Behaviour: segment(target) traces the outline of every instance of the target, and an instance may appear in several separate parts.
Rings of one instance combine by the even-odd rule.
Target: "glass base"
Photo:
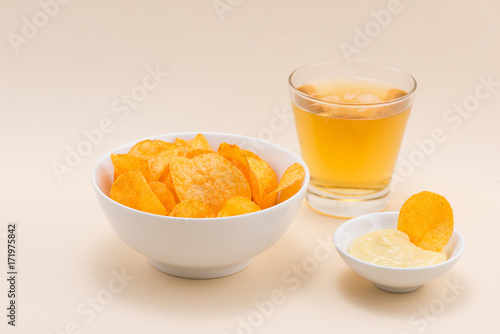
[[[360,195],[342,194],[327,192],[317,188],[310,184],[309,184],[306,196],[307,204],[314,210],[322,214],[340,218],[352,218],[360,215],[377,212],[383,210],[389,203],[389,187],[386,188],[378,192],[372,192]]]

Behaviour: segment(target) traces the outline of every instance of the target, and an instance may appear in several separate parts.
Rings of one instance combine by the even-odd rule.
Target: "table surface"
[[[15,333],[305,333],[497,333],[500,304],[498,257],[500,200],[500,78],[499,1],[459,1],[291,1],[235,0],[119,2],[109,1],[30,0],[0,3],[0,130],[1,142],[0,243],[2,277],[7,276],[7,225],[16,222],[16,298],[7,298],[8,281],[1,279],[1,333]],[[466,250],[457,265],[445,275],[409,294],[384,293],[350,270],[328,243],[324,248],[331,251],[308,272],[293,271],[314,255],[314,250],[322,241],[327,242],[344,221],[315,213],[303,204],[286,234],[272,247],[256,257],[248,268],[232,276],[210,280],[187,280],[160,273],[116,236],[99,207],[90,182],[91,169],[98,159],[112,148],[135,139],[165,133],[188,131],[230,132],[266,139],[299,153],[288,95],[287,76],[298,66],[323,59],[371,59],[404,68],[417,78],[418,90],[396,170],[399,182],[394,186],[388,211],[398,211],[406,198],[425,189],[445,195],[453,206],[456,226],[466,239]],[[6,324],[10,300],[16,300],[16,327]]]

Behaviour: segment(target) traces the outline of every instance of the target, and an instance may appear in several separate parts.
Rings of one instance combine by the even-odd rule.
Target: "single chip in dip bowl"
[[[309,172],[303,160],[296,154],[277,145],[255,138],[232,134],[187,132],[162,135],[135,141],[119,147],[104,155],[93,168],[92,180],[99,204],[112,227],[119,237],[132,248],[146,257],[153,266],[163,272],[179,277],[204,279],[226,276],[242,270],[248,266],[254,257],[268,249],[281,238],[290,225],[304,198],[309,178]]]
[[[404,233],[397,230],[400,212],[381,212],[359,216],[343,223],[336,231],[334,235],[334,242],[338,252],[345,263],[354,271],[369,281],[373,282],[375,286],[385,291],[397,293],[411,292],[444,274],[454,266],[463,253],[465,244],[464,239],[457,229],[454,229],[449,239],[444,247],[435,257],[429,253],[434,251],[423,250],[424,256],[416,259],[410,252],[420,252],[415,245],[409,243],[409,237]],[[362,246],[367,248],[357,249],[353,252],[358,243],[369,242],[374,244]],[[402,250],[401,254],[389,254],[396,249]],[[443,254],[438,254],[443,251],[446,259],[441,262]]]

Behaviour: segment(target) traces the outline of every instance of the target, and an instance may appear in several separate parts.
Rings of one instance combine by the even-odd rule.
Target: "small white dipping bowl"
[[[93,168],[92,181],[99,204],[112,227],[119,237],[132,248],[149,259],[150,263],[160,271],[179,277],[202,279],[221,277],[241,271],[251,263],[252,258],[265,251],[278,241],[288,228],[301,205],[306,192],[309,176],[309,172],[303,160],[295,154],[277,145],[251,137],[220,133],[203,133],[215,151],[223,141],[255,152],[270,164],[279,179],[288,167],[294,163],[299,163],[305,168],[306,176],[300,191],[288,200],[265,210],[248,214],[230,217],[190,219],[156,215],[136,210],[120,204],[108,197],[113,180],[114,169],[110,157],[110,153],[127,153],[131,147],[142,139],[121,146],[104,155]],[[193,139],[199,132],[186,132],[169,134],[150,137],[144,139],[159,139],[173,143],[176,138]]]
[[[445,262],[431,266],[415,268],[399,268],[389,267],[371,264],[358,259],[349,254],[349,250],[351,243],[359,237],[367,233],[378,230],[391,228],[396,229],[397,227],[399,212],[383,212],[364,215],[351,219],[340,226],[336,231],[334,235],[334,243],[340,256],[349,267],[361,276],[374,283],[375,286],[385,291],[397,293],[402,293],[414,291],[424,284],[442,275],[453,267],[463,253],[465,244],[461,234],[455,229],[449,242],[445,248],[448,258]]]

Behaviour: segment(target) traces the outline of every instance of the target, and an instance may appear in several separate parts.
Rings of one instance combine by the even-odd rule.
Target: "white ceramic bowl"
[[[150,263],[159,270],[172,275],[189,278],[214,278],[233,274],[247,267],[255,256],[270,248],[285,233],[299,208],[305,195],[309,178],[309,172],[303,160],[295,154],[277,145],[254,138],[231,134],[215,133],[203,133],[215,151],[221,143],[227,142],[255,152],[269,163],[279,178],[290,165],[297,162],[305,168],[306,176],[300,191],[288,200],[265,210],[243,215],[220,218],[192,219],[163,216],[146,213],[121,205],[108,197],[113,179],[113,166],[110,159],[110,153],[126,153],[138,140],[119,147],[104,155],[95,165],[92,176],[92,181],[101,208],[118,236],[132,248],[149,259]],[[171,142],[176,138],[193,139],[198,132],[168,134],[145,138],[146,139],[159,139]]]
[[[363,277],[374,283],[380,289],[391,292],[400,293],[414,291],[424,284],[442,275],[454,266],[462,254],[464,250],[465,243],[460,233],[455,229],[449,242],[445,248],[448,258],[445,262],[427,267],[413,268],[395,268],[371,264],[360,260],[354,257],[349,254],[349,247],[354,240],[366,233],[378,230],[390,228],[396,229],[398,220],[399,212],[383,212],[364,215],[352,219],[342,224],[336,231],[334,235],[334,242],[339,254],[344,261],[350,268]]]

